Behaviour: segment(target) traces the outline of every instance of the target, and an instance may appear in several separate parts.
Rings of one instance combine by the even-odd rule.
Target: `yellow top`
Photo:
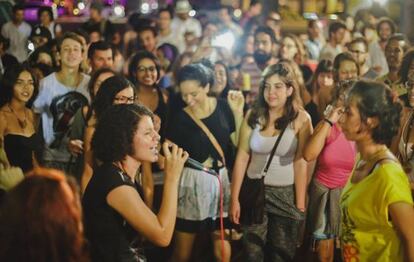
[[[395,162],[388,162],[377,165],[373,172],[356,184],[351,183],[352,174],[342,193],[340,204],[342,218],[341,225],[342,251],[345,262],[370,261],[380,262],[381,261],[403,261],[403,246],[394,228],[388,212],[389,205],[398,202],[413,203],[408,179],[400,165]]]

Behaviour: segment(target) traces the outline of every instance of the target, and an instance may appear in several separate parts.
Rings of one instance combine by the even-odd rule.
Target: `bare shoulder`
[[[294,122],[295,128],[295,129],[299,129],[298,130],[305,126],[310,124],[311,122],[311,118],[309,114],[303,109],[300,109],[299,108],[297,117]]]

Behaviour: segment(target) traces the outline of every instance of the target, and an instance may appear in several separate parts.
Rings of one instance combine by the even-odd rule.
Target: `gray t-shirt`
[[[70,154],[67,148],[67,144],[70,138],[71,126],[73,122],[73,118],[77,110],[90,101],[90,97],[87,88],[90,77],[86,74],[82,74],[82,80],[78,87],[74,88],[68,87],[59,82],[56,77],[56,73],[52,73],[40,82],[39,90],[39,94],[34,103],[33,108],[35,112],[41,115],[43,135],[45,141],[43,157],[43,160],[48,161],[68,162],[70,158]]]

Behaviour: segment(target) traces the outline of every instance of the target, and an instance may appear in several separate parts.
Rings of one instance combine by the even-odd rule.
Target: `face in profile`
[[[339,121],[340,125],[345,136],[349,141],[356,141],[362,137],[360,136],[364,134],[361,132],[363,123],[362,122],[359,111],[357,105],[356,99],[353,99],[353,97],[348,97],[345,101],[345,105],[344,112],[341,117]]]
[[[158,160],[158,146],[160,138],[159,134],[156,131],[151,117],[147,116],[143,116],[139,122],[138,121],[138,126],[135,134],[133,140],[133,153],[132,157],[138,161],[145,161],[154,162]]]

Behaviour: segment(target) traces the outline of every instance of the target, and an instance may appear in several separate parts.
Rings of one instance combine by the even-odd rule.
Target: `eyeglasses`
[[[119,96],[114,98],[114,101],[118,103],[134,103],[136,98],[135,96],[128,97],[124,96]]]
[[[152,73],[156,72],[156,68],[157,67],[153,66],[148,67],[140,66],[137,68],[137,72],[139,73],[143,73],[148,71],[148,72]]]

